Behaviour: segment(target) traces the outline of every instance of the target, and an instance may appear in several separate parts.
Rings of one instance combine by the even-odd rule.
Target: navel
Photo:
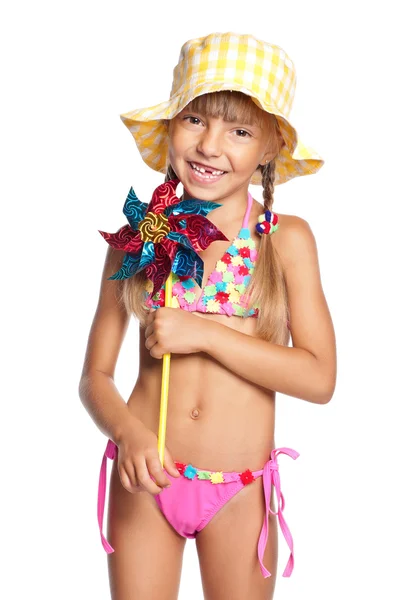
[[[190,413],[191,418],[194,419],[200,418],[199,417],[200,412],[198,408],[193,408]]]

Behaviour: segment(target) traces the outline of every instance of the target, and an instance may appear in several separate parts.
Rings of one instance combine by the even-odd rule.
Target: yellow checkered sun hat
[[[275,115],[285,143],[275,158],[275,184],[281,184],[295,177],[315,173],[321,168],[324,162],[319,155],[299,138],[296,130],[288,119],[293,101],[296,84],[296,77],[294,64],[283,49],[278,46],[257,39],[249,34],[238,34],[230,33],[215,33],[185,42],[181,49],[178,63],[173,70],[173,81],[169,100],[148,108],[140,108],[120,115],[122,120],[134,137],[136,144],[145,163],[158,172],[166,173],[167,165],[167,130],[163,120],[171,119],[196,97],[203,94],[225,90],[239,91],[250,96],[257,106],[266,111]],[[261,174],[258,169],[252,176],[251,183],[261,185]]]

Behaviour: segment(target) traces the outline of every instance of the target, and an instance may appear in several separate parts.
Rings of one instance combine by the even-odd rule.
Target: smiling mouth
[[[227,172],[210,168],[206,168],[197,164],[192,162],[188,162],[191,169],[193,171],[200,177],[204,179],[208,179],[210,180],[219,178]]]

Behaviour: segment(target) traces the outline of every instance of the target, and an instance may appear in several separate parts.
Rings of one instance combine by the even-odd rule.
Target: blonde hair
[[[281,345],[288,345],[290,333],[287,327],[289,313],[286,286],[281,262],[272,242],[272,236],[261,235],[256,264],[246,293],[250,298],[248,310],[255,304],[260,307],[256,325],[256,335],[264,340]],[[229,122],[237,120],[242,122],[253,123],[263,126],[266,113],[270,122],[270,142],[279,149],[284,142],[275,116],[265,112],[254,103],[250,97],[240,92],[228,90],[201,95],[193,99],[189,106],[194,111],[216,118],[220,117]],[[147,312],[144,305],[146,277],[144,270],[123,281],[122,296],[127,312],[136,316],[143,325]],[[272,210],[274,199],[275,160],[273,158],[268,164],[259,166],[262,176],[264,210]],[[178,177],[169,163],[164,181]]]

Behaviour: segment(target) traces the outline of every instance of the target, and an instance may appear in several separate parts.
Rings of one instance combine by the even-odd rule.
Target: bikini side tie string
[[[287,564],[283,573],[283,577],[289,577],[293,571],[294,563],[293,540],[292,536],[283,515],[285,502],[281,487],[278,462],[277,457],[279,453],[287,454],[295,460],[299,456],[298,452],[290,448],[282,447],[283,448],[273,449],[271,453],[271,458],[266,464],[263,471],[263,483],[265,502],[265,516],[258,544],[258,555],[261,571],[264,577],[268,577],[272,574],[267,570],[262,561],[268,538],[268,521],[270,512],[278,517],[280,527],[290,550],[290,555]],[[275,512],[270,508],[271,498],[272,484],[276,490],[278,510]]]
[[[103,533],[103,519],[105,503],[107,476],[107,460],[108,458],[113,460],[116,456],[117,451],[117,447],[112,440],[109,439],[103,457],[100,471],[98,492],[97,509],[97,515],[102,544],[106,552],[109,554],[114,552],[114,550],[105,537]]]

